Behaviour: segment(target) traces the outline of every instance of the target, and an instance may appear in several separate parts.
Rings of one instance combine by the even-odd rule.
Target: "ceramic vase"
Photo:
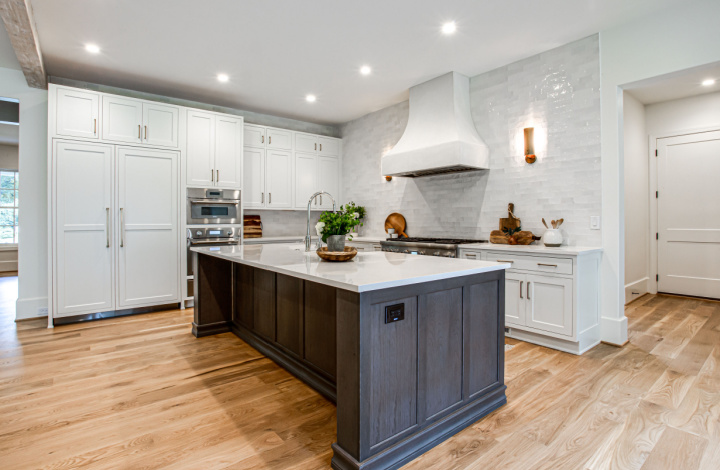
[[[545,246],[552,247],[558,247],[562,245],[563,241],[563,237],[562,232],[558,229],[549,229],[544,232],[542,237],[542,241]]]

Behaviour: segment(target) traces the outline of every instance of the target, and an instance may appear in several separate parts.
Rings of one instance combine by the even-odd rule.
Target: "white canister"
[[[542,241],[545,246],[552,247],[558,247],[562,245],[563,241],[563,237],[562,232],[558,229],[547,229],[542,236]]]

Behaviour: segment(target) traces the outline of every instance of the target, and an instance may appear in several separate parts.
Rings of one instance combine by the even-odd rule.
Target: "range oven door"
[[[210,199],[188,199],[187,220],[187,225],[198,224],[236,224],[240,223],[240,200]]]

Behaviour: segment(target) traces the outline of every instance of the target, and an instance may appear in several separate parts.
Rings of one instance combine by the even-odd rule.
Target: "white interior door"
[[[242,119],[223,116],[216,116],[215,125],[215,142],[214,146],[215,160],[216,181],[217,187],[232,189],[240,189],[242,185],[243,125]]]
[[[138,100],[104,95],[103,100],[103,139],[112,141],[132,143],[138,143],[142,142],[142,125],[143,119],[142,102]]]
[[[55,204],[56,264],[55,274],[57,308],[53,316],[68,316],[114,310],[114,283],[113,252],[115,241],[112,236],[113,196],[113,161],[112,146],[106,145],[69,142],[56,142],[54,155],[56,171],[54,200]]]
[[[525,275],[508,272],[506,270],[505,287],[505,315],[506,325],[525,326]]]
[[[146,144],[153,145],[177,148],[178,144],[179,122],[179,107],[145,102],[142,106],[143,110],[143,140]]]
[[[244,164],[242,202],[244,208],[255,207],[260,208],[265,206],[265,150],[257,148],[245,147],[244,150],[243,160]]]
[[[526,301],[525,325],[527,326],[550,332],[571,336],[573,332],[573,278],[557,278],[549,276],[527,275],[526,277],[525,293]]]
[[[308,201],[311,195],[318,191],[317,177],[318,173],[317,158],[316,154],[308,154],[297,152],[295,154],[295,205],[297,209],[306,209]],[[313,210],[318,208],[319,198],[316,198],[312,205]]]
[[[187,154],[186,159],[187,163],[187,185],[205,187],[214,186],[215,182],[214,163],[214,132],[215,120],[212,114],[188,110],[187,115]]]
[[[293,164],[291,158],[291,153],[287,151],[272,150],[268,149],[266,152],[266,192],[267,194],[266,207],[271,208],[292,208],[292,172]]]
[[[328,157],[320,156],[318,159],[318,184],[319,190],[327,192],[335,199],[338,208],[340,204],[339,165],[339,159],[335,157]],[[323,209],[332,209],[332,201],[328,196],[322,197],[321,195],[319,207]]]
[[[668,138],[658,139],[658,291],[677,294],[715,298],[720,298],[720,202],[720,130]]]
[[[60,135],[97,139],[99,135],[98,121],[99,117],[99,95],[95,93],[58,88],[56,99],[56,132]]]
[[[179,272],[178,257],[178,166],[179,155],[175,152],[119,147],[117,153],[118,189],[117,193],[118,223],[118,308],[126,308],[179,302],[178,281]]]

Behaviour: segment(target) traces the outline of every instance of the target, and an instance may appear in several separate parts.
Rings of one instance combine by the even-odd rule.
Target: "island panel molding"
[[[398,468],[506,403],[504,379],[504,306],[505,290],[504,265],[486,263],[486,269],[479,272],[464,272],[466,261],[455,260],[461,275],[447,274],[441,279],[432,278],[402,285],[359,292],[346,287],[339,287],[320,277],[309,280],[297,273],[276,271],[271,254],[283,248],[287,257],[292,253],[288,246],[273,246],[263,264],[262,257],[229,256],[221,250],[196,249],[198,287],[193,332],[197,337],[229,330],[337,404],[337,441],[333,446],[332,466],[336,469],[373,469]],[[385,253],[364,253],[368,264],[387,262]],[[396,265],[414,260],[411,255],[391,254],[391,261]],[[355,261],[342,264],[348,273],[358,273],[361,263]],[[402,307],[403,315],[391,318],[386,315],[386,307]],[[316,261],[317,254],[303,254],[307,264]],[[322,263],[324,268],[339,269],[330,263]]]

